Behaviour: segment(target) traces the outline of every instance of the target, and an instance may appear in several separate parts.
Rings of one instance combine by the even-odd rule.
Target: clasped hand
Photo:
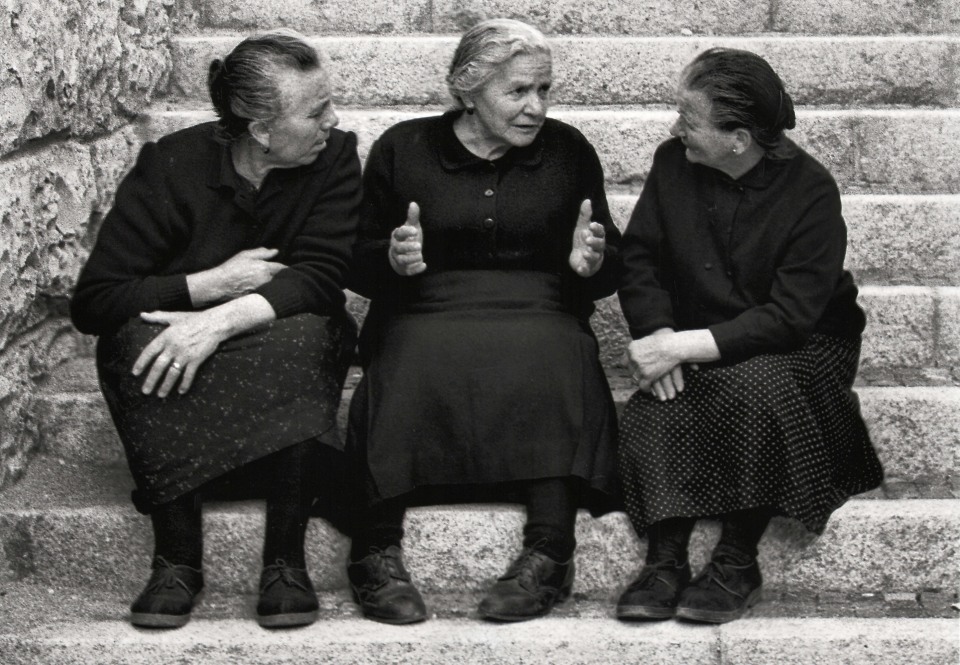
[[[582,202],[573,238],[572,250],[569,259],[569,265],[580,277],[589,277],[595,274],[602,265],[605,249],[605,230],[602,225],[592,220],[592,202],[588,199]]]
[[[640,339],[632,341],[628,346],[627,353],[634,380],[638,383],[640,390],[654,394],[657,398],[663,401],[675,398],[684,388],[683,374],[680,362],[671,349],[671,337],[675,332],[667,327]]]

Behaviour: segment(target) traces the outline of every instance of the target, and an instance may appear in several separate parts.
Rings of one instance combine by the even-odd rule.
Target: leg
[[[314,495],[309,483],[321,474],[318,447],[322,445],[313,438],[266,456],[258,465],[260,478],[266,483],[266,527],[259,601],[257,606],[258,622],[264,627],[286,627],[309,624],[317,619],[319,605],[306,569],[304,548],[305,534]]]
[[[575,548],[575,529],[577,502],[575,480],[568,478],[551,478],[530,482],[527,487],[527,520],[524,528],[523,551],[491,589],[479,606],[479,613],[484,618],[499,621],[521,621],[548,614],[556,602],[564,600],[570,594],[574,573],[573,553]]]
[[[647,529],[648,544],[645,565],[637,579],[629,585],[618,601],[616,617],[626,620],[666,619],[674,616],[680,595],[691,579],[691,575],[687,552],[689,541],[696,519],[684,517],[675,517],[656,522]]]
[[[199,493],[194,491],[156,508],[151,514],[151,519],[155,538],[153,572],[145,588],[131,606],[130,622],[137,626],[165,628],[180,627],[188,622],[197,595],[203,587],[202,563],[202,533],[201,500]]]
[[[355,598],[360,605],[365,617],[380,622],[392,624],[405,624],[423,621],[426,617],[426,607],[404,566],[401,545],[403,534],[403,522],[406,506],[400,498],[380,502],[368,507],[361,513],[351,547],[348,575]]]
[[[712,623],[724,623],[739,618],[752,606],[760,600],[762,592],[762,578],[756,558],[758,544],[773,514],[769,508],[735,511],[722,516],[723,528],[721,537],[706,567],[683,593],[678,604],[677,616],[688,620]]]

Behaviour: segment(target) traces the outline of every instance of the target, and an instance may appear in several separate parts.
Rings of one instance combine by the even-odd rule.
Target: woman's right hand
[[[256,289],[268,282],[281,270],[285,268],[284,264],[270,261],[278,254],[278,250],[262,247],[241,251],[220,265],[208,270],[188,276],[188,287],[193,305],[200,306],[232,300],[251,293]]]
[[[419,207],[415,202],[411,202],[408,208],[407,217],[403,225],[397,228],[391,233],[388,254],[390,265],[396,273],[402,276],[411,276],[424,272],[427,267],[423,260],[422,248],[423,244],[423,232],[419,220],[420,211]]]

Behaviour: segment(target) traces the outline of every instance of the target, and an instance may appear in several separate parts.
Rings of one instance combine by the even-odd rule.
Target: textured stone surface
[[[65,132],[79,136],[91,136],[115,129],[143,110],[157,92],[166,86],[171,65],[167,40],[169,36],[169,12],[174,0],[64,0],[53,3],[11,0],[0,11],[0,58],[4,69],[0,79],[0,108],[4,109],[0,123],[0,156],[20,147],[24,142],[58,132]]]
[[[293,28],[304,34],[349,33],[395,33],[430,31],[430,3],[426,0],[405,0],[401,3],[390,0],[378,0],[359,3],[352,0],[246,0],[226,2],[222,0],[193,0],[198,14],[196,21],[200,28],[253,32],[281,26]]]
[[[960,383],[960,287],[938,288],[938,323],[940,331],[938,336],[937,357],[938,364],[948,370],[955,381]]]
[[[576,2],[568,0],[436,0],[433,4],[434,16],[434,31],[459,33],[483,18],[510,17],[531,23],[547,33],[566,34],[594,34],[665,35],[694,34],[737,34],[762,31],[769,25],[770,5],[764,0],[722,0],[662,2],[647,0],[589,0]]]
[[[837,663],[872,665],[944,665],[957,662],[959,655],[956,620],[936,620],[902,619],[894,623],[883,620],[833,620],[815,619],[759,620],[736,622],[723,627],[720,632],[722,663],[765,665],[771,663],[786,665],[825,665]]]
[[[817,2],[806,0],[777,0],[773,28],[778,31],[823,34],[858,34],[873,35],[891,33],[955,33],[960,31],[960,5],[950,0],[825,0]]]
[[[798,116],[798,126],[789,136],[828,167],[844,193],[905,194],[960,194],[960,151],[942,150],[944,136],[960,136],[960,110],[871,111],[867,110],[815,110],[801,109]],[[596,148],[603,164],[608,184],[628,188],[638,194],[648,171],[657,145],[669,137],[668,130],[676,114],[669,110],[642,108],[557,107],[550,111],[551,115],[580,129]],[[373,142],[385,129],[402,120],[440,112],[440,107],[424,112],[401,109],[361,109],[344,107],[339,109],[340,128],[358,133],[360,157],[364,159]],[[194,110],[150,113],[145,133],[152,139],[171,131],[214,118],[210,113]],[[898,136],[889,142],[900,149],[899,159],[889,161],[878,176],[879,155],[893,154],[893,148],[884,143],[889,133]],[[949,252],[952,245],[949,241],[944,249],[927,250]]]
[[[711,46],[724,45],[751,50],[767,57],[786,83],[797,104],[928,104],[948,106],[958,101],[955,73],[958,57],[956,36],[933,36],[921,41],[911,38],[781,37],[718,38],[554,37],[555,102],[569,104],[622,104],[671,103],[680,70],[700,51]],[[343,103],[359,105],[446,104],[448,99],[444,79],[457,39],[445,36],[399,37],[345,37],[318,38],[313,40],[331,59]],[[205,71],[210,60],[229,51],[240,37],[213,35],[200,37],[178,37],[173,41],[174,89],[189,99],[205,100]]]

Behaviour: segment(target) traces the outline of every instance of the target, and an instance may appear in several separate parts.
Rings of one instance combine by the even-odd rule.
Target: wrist
[[[226,295],[222,292],[221,285],[222,281],[216,271],[216,267],[200,272],[191,274],[186,277],[188,291],[192,303],[195,308],[221,300]]]

